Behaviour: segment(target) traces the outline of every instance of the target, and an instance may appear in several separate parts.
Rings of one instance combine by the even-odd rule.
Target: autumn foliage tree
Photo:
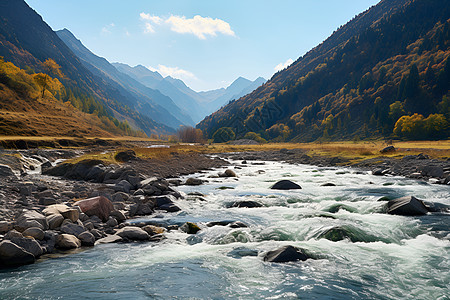
[[[61,68],[53,59],[49,58],[48,59],[44,61],[41,65],[42,69],[43,69],[44,73],[40,73],[35,76],[35,80],[38,85],[41,86],[42,90],[41,98],[44,98],[45,92],[48,86],[49,77],[49,73],[60,78],[64,77],[63,73],[61,72]]]
[[[181,142],[190,143],[203,143],[204,141],[203,133],[200,129],[196,129],[192,127],[188,126],[184,126],[179,129],[178,129],[177,133],[178,137]]]

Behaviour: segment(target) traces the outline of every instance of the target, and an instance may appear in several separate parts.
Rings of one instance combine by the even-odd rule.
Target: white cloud
[[[192,18],[187,18],[184,16],[176,16],[172,15],[169,17],[164,18],[148,14],[142,12],[139,17],[145,21],[145,33],[151,33],[155,32],[154,26],[168,25],[172,31],[183,34],[192,34],[203,40],[210,36],[214,37],[218,34],[222,34],[232,36],[236,36],[234,31],[231,28],[230,24],[220,19],[215,19],[208,17],[204,17],[197,15]]]
[[[169,77],[177,78],[183,80],[198,80],[198,79],[192,72],[176,67],[171,67],[159,64],[157,68],[149,67],[149,69],[153,71],[157,71],[159,73],[164,77],[171,76]]]
[[[291,59],[289,59],[285,62],[284,63],[280,63],[274,68],[275,72],[281,71],[282,70],[286,68],[291,65],[294,61],[294,60],[290,58]]]

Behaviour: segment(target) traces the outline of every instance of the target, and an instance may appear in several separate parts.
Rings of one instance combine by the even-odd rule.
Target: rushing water
[[[450,220],[448,214],[436,214],[419,217],[394,216],[383,213],[384,201],[376,201],[382,197],[393,198],[410,195],[429,201],[450,205],[449,187],[432,185],[398,177],[378,177],[352,170],[268,162],[263,165],[247,165],[237,171],[239,178],[213,179],[207,177],[217,171],[197,175],[209,180],[208,184],[196,187],[184,186],[178,188],[183,192],[202,192],[206,197],[189,196],[177,203],[184,210],[180,213],[166,214],[153,220],[168,224],[182,224],[187,221],[197,222],[203,229],[193,236],[177,231],[167,232],[167,239],[159,243],[141,243],[100,245],[82,252],[0,272],[0,299],[145,299],[149,298],[164,299],[172,298],[183,299],[405,299],[450,299]],[[263,262],[264,253],[288,244],[304,248],[320,259],[284,264]],[[347,229],[357,242],[343,240],[335,242],[318,237],[329,229],[338,226]],[[304,189],[292,191],[275,191],[268,188],[279,179],[289,179],[300,184]],[[235,229],[223,226],[205,227],[207,221],[240,220],[250,227]],[[240,200],[253,200],[265,205],[260,208],[225,208],[229,203]],[[338,186],[326,187],[320,185],[330,181]]]

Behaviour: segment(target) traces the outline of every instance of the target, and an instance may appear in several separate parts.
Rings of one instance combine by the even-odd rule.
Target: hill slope
[[[220,127],[232,127],[239,138],[247,132],[256,132],[269,139],[278,140],[310,141],[317,139],[343,139],[376,137],[396,135],[409,138],[446,138],[449,134],[450,113],[449,109],[450,61],[450,40],[449,35],[450,2],[437,0],[383,0],[339,29],[324,42],[306,54],[286,69],[277,73],[264,85],[245,97],[231,103],[202,121],[198,127],[211,136]]]
[[[181,125],[193,125],[194,123],[190,117],[185,113],[168,97],[155,90],[149,88],[140,83],[129,76],[119,71],[104,58],[96,55],[88,49],[67,29],[56,31],[56,33],[61,39],[78,57],[82,62],[91,72],[99,77],[103,77],[119,90],[123,94],[130,98],[134,98],[138,106],[139,111],[147,115],[154,120],[172,127],[176,128]]]
[[[2,25],[0,29],[0,55],[20,68],[41,72],[45,71],[41,64],[49,58],[53,59],[61,68],[64,77],[58,77],[65,87],[78,94],[83,94],[87,97],[93,97],[104,104],[110,114],[121,120],[127,120],[133,127],[142,129],[148,134],[156,132],[174,132],[168,127],[157,123],[133,109],[136,104],[134,100],[123,95],[116,88],[100,78],[95,76],[87,69],[83,65],[77,57],[42,19],[39,15],[22,0],[2,0],[0,4],[0,20]]]

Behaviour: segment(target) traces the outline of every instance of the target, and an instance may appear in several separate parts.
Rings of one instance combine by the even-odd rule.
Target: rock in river
[[[270,251],[264,256],[264,261],[271,262],[278,262],[280,263],[287,262],[300,261],[298,260],[304,261],[311,257],[307,255],[304,249],[299,248],[289,245],[280,248],[276,250]]]
[[[0,243],[0,267],[9,267],[22,265],[27,264],[34,263],[35,257],[29,252],[25,250],[21,247],[11,242],[11,241],[6,240],[1,242]]]
[[[125,239],[132,240],[140,240],[138,241],[145,240],[149,240],[150,237],[148,233],[142,229],[138,227],[132,226],[128,226],[119,230],[116,234],[121,237]]]
[[[407,196],[405,197],[399,198],[392,200],[388,201],[388,213],[390,214],[408,216],[413,216],[424,215],[428,213],[428,209],[427,208],[422,201],[418,199],[413,196]]]
[[[272,186],[271,189],[282,190],[300,189],[303,189],[299,185],[289,180],[282,180],[280,181],[279,181]]]

